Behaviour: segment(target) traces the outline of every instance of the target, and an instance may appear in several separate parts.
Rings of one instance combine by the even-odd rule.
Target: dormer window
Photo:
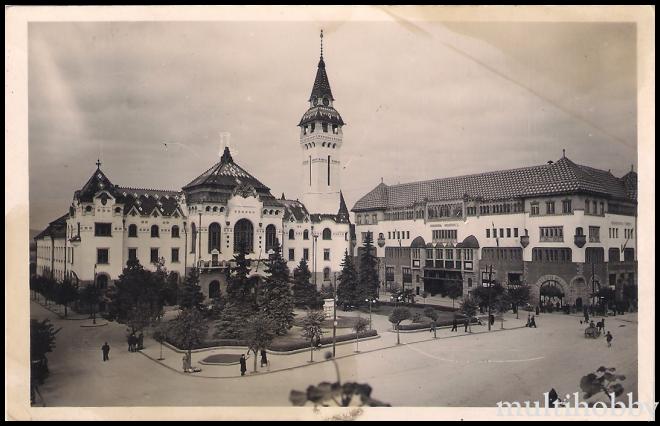
[[[323,122],[322,125],[322,131],[325,133],[329,132],[328,131],[328,123]]]

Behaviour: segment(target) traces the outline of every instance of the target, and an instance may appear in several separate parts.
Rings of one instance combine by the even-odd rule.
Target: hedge
[[[413,330],[426,329],[430,328],[432,323],[430,321],[424,323],[402,324],[399,326],[399,330]],[[449,326],[453,324],[453,320],[444,320],[436,322],[436,327]],[[465,317],[461,318],[460,317],[456,319],[460,322],[458,324],[459,326],[463,325],[462,321],[466,318]],[[477,324],[478,322],[477,318],[473,318],[472,321],[473,324]]]
[[[299,341],[274,343],[269,346],[268,350],[276,352],[285,352],[309,348],[311,343],[307,340],[301,340]],[[201,349],[220,346],[248,346],[245,341],[234,339],[217,339],[203,342],[202,344],[194,346],[192,349]],[[355,333],[349,334],[336,336],[336,342],[339,343],[355,339]],[[360,339],[361,338],[377,336],[378,334],[376,330],[369,330],[359,334]],[[321,337],[321,343],[323,345],[332,344],[332,336],[327,337]],[[178,348],[177,344],[170,341],[166,341],[171,345]]]
[[[388,306],[395,306],[421,308],[430,308],[441,311],[450,312],[455,312],[459,310],[458,308],[454,308],[445,306],[438,305],[434,305],[415,303],[410,303],[398,302],[398,303],[387,301],[379,301],[378,304]]]

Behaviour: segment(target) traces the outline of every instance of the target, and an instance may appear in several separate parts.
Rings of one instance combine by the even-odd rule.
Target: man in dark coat
[[[109,360],[109,355],[110,347],[107,342],[105,342],[101,349],[102,349],[103,356],[103,360],[105,363],[105,361]]]
[[[452,323],[452,328],[451,330],[452,332],[457,331],[457,326],[458,322],[456,317],[454,315]]]
[[[261,357],[261,361],[260,362],[262,368],[264,365],[268,365],[267,354],[266,350],[265,349],[261,349],[260,353]]]
[[[463,331],[468,332],[468,330],[469,320],[467,319],[466,318],[464,322],[465,330]]]
[[[606,339],[607,341],[608,347],[611,347],[611,342],[613,339],[613,337],[609,330],[606,335]]]
[[[242,354],[239,362],[240,362],[241,377],[242,376],[244,376],[246,371],[247,371],[246,363],[246,359],[245,354]]]
[[[141,350],[144,349],[143,342],[144,335],[141,331],[137,339],[137,350]]]
[[[530,323],[530,328],[533,327],[533,328],[537,328],[537,326],[535,320],[535,316],[532,316]]]

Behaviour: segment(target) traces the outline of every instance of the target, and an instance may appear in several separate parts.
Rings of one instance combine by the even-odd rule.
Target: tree
[[[127,324],[133,333],[140,331],[159,318],[162,314],[164,302],[165,271],[161,269],[154,273],[143,268],[137,259],[130,259],[113,287],[108,293],[110,301],[108,312],[110,318],[122,324]]]
[[[69,316],[68,315],[68,305],[76,301],[79,297],[78,289],[70,280],[66,279],[57,286],[56,297],[56,302],[64,306],[65,310],[65,317]]]
[[[170,272],[167,276],[165,280],[165,285],[163,290],[164,294],[164,299],[165,303],[169,306],[177,305],[179,290],[179,275],[175,272]]]
[[[399,327],[401,322],[411,318],[411,313],[409,309],[404,307],[396,307],[392,312],[388,319],[395,327],[397,332],[397,345],[400,344],[399,331]]]
[[[191,355],[192,349],[204,341],[208,332],[208,326],[203,315],[198,309],[192,308],[186,308],[181,311],[175,319],[171,321],[168,336],[181,348],[187,350],[188,354],[188,359],[192,360]]]
[[[303,317],[302,326],[302,336],[310,340],[310,362],[313,362],[313,353],[315,340],[319,341],[323,333],[321,326],[325,318],[325,313],[322,311],[316,311],[308,310],[307,314]]]
[[[471,334],[471,326],[472,320],[476,314],[478,308],[478,304],[472,296],[464,297],[462,304],[461,302],[460,310],[467,318],[468,323],[469,327],[469,331]]]
[[[241,245],[238,252],[234,256],[235,266],[231,267],[229,272],[228,279],[227,292],[228,300],[242,307],[251,314],[256,310],[256,300],[254,292],[254,286],[255,282],[249,278],[250,270],[250,260],[246,258],[247,252],[244,246]]]
[[[252,351],[254,355],[254,367],[253,371],[257,373],[257,358],[258,354],[261,349],[265,350],[272,342],[276,335],[277,325],[274,320],[263,312],[260,312],[248,319],[244,326],[241,337],[246,343],[248,350]]]
[[[624,388],[620,381],[625,380],[625,375],[616,374],[616,368],[608,368],[601,366],[594,372],[582,377],[580,383],[580,387],[584,393],[587,399],[602,392],[603,393],[608,396],[612,393],[617,397],[623,394]]]
[[[339,277],[339,282],[337,285],[337,294],[338,304],[343,305],[356,305],[359,303],[358,284],[358,275],[354,264],[353,257],[349,255],[348,251],[345,251],[344,259],[341,264],[342,270]]]
[[[90,311],[90,315],[92,319],[94,324],[96,323],[96,314],[97,306],[100,302],[101,298],[101,292],[96,284],[89,284],[79,290],[80,294],[79,298],[82,303],[88,306]]]
[[[311,385],[304,391],[293,390],[290,392],[289,399],[293,406],[303,406],[311,402],[315,407],[319,405],[326,407],[334,403],[335,406],[347,407],[352,406],[367,406],[378,407],[389,406],[391,405],[371,398],[371,394],[372,390],[371,386],[365,383],[347,382],[342,385],[339,375],[339,368],[331,352],[326,352],[325,358],[333,362],[337,376],[337,381],[333,383],[323,381],[316,386]]]
[[[434,338],[437,338],[436,323],[439,316],[436,310],[430,307],[427,307],[424,311],[424,315],[432,320],[432,329],[434,333]]]
[[[352,328],[356,335],[356,351],[354,352],[359,352],[359,334],[364,332],[365,331],[366,331],[369,326],[369,322],[370,321],[365,318],[359,317],[358,316]]]
[[[282,335],[286,334],[293,324],[294,315],[293,311],[294,307],[294,301],[290,284],[290,272],[285,260],[281,257],[281,250],[279,244],[276,242],[266,270],[267,276],[265,280],[265,288],[260,294],[260,298],[259,309],[271,318],[275,325],[277,334]]]
[[[448,283],[447,283],[443,290],[444,290],[443,296],[446,296],[452,299],[452,309],[455,305],[455,301],[463,295],[463,287],[462,283],[453,281]]]
[[[305,259],[303,258],[293,272],[293,294],[295,306],[300,307],[318,308],[321,304],[321,296],[313,283],[311,283],[311,273]]]
[[[375,249],[371,232],[367,232],[363,245],[363,250],[360,257],[357,294],[360,305],[366,298],[377,298],[379,282],[378,278],[377,259],[374,253]]]
[[[504,294],[505,290],[503,286],[499,283],[493,280],[491,287],[487,287],[479,286],[473,290],[472,295],[479,307],[483,307],[484,309],[488,309],[489,305],[491,309],[496,307],[498,298]]]
[[[53,301],[55,299],[56,289],[57,283],[53,279],[48,277],[44,277],[41,287],[42,292],[45,302],[47,306],[49,301]]]
[[[46,354],[52,351],[55,347],[55,336],[61,329],[55,330],[53,325],[48,319],[40,321],[35,319],[30,319],[30,349],[31,371],[30,383],[31,393],[31,401],[34,402],[37,386],[43,384],[49,372]]]
[[[199,284],[199,270],[196,268],[192,268],[188,275],[187,275],[183,285],[182,285],[178,294],[178,301],[181,309],[195,308],[201,311],[205,297]]]
[[[516,311],[516,319],[519,319],[519,315],[518,310],[519,306],[523,305],[529,302],[530,296],[530,289],[528,285],[521,284],[519,285],[509,285],[506,290],[506,294],[513,305]]]
[[[252,312],[247,313],[244,309],[233,301],[229,300],[221,311],[216,322],[216,330],[213,336],[229,339],[236,339],[240,337],[242,328],[248,317],[255,314]]]

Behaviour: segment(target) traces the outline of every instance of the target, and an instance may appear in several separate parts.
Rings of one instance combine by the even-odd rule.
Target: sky
[[[178,190],[217,162],[227,144],[235,161],[272,189],[272,194],[293,199],[301,196],[299,132],[298,123],[307,107],[319,57],[319,29],[324,28],[324,58],[337,109],[344,119],[342,190],[349,207],[379,183],[393,184],[542,164],[562,157],[562,148],[573,162],[612,171],[618,177],[637,167],[636,25],[619,23],[405,22],[201,22],[30,23],[28,30],[28,115],[30,194],[30,229],[40,229],[67,211],[75,191],[83,186],[101,159],[103,171],[115,185]]]

